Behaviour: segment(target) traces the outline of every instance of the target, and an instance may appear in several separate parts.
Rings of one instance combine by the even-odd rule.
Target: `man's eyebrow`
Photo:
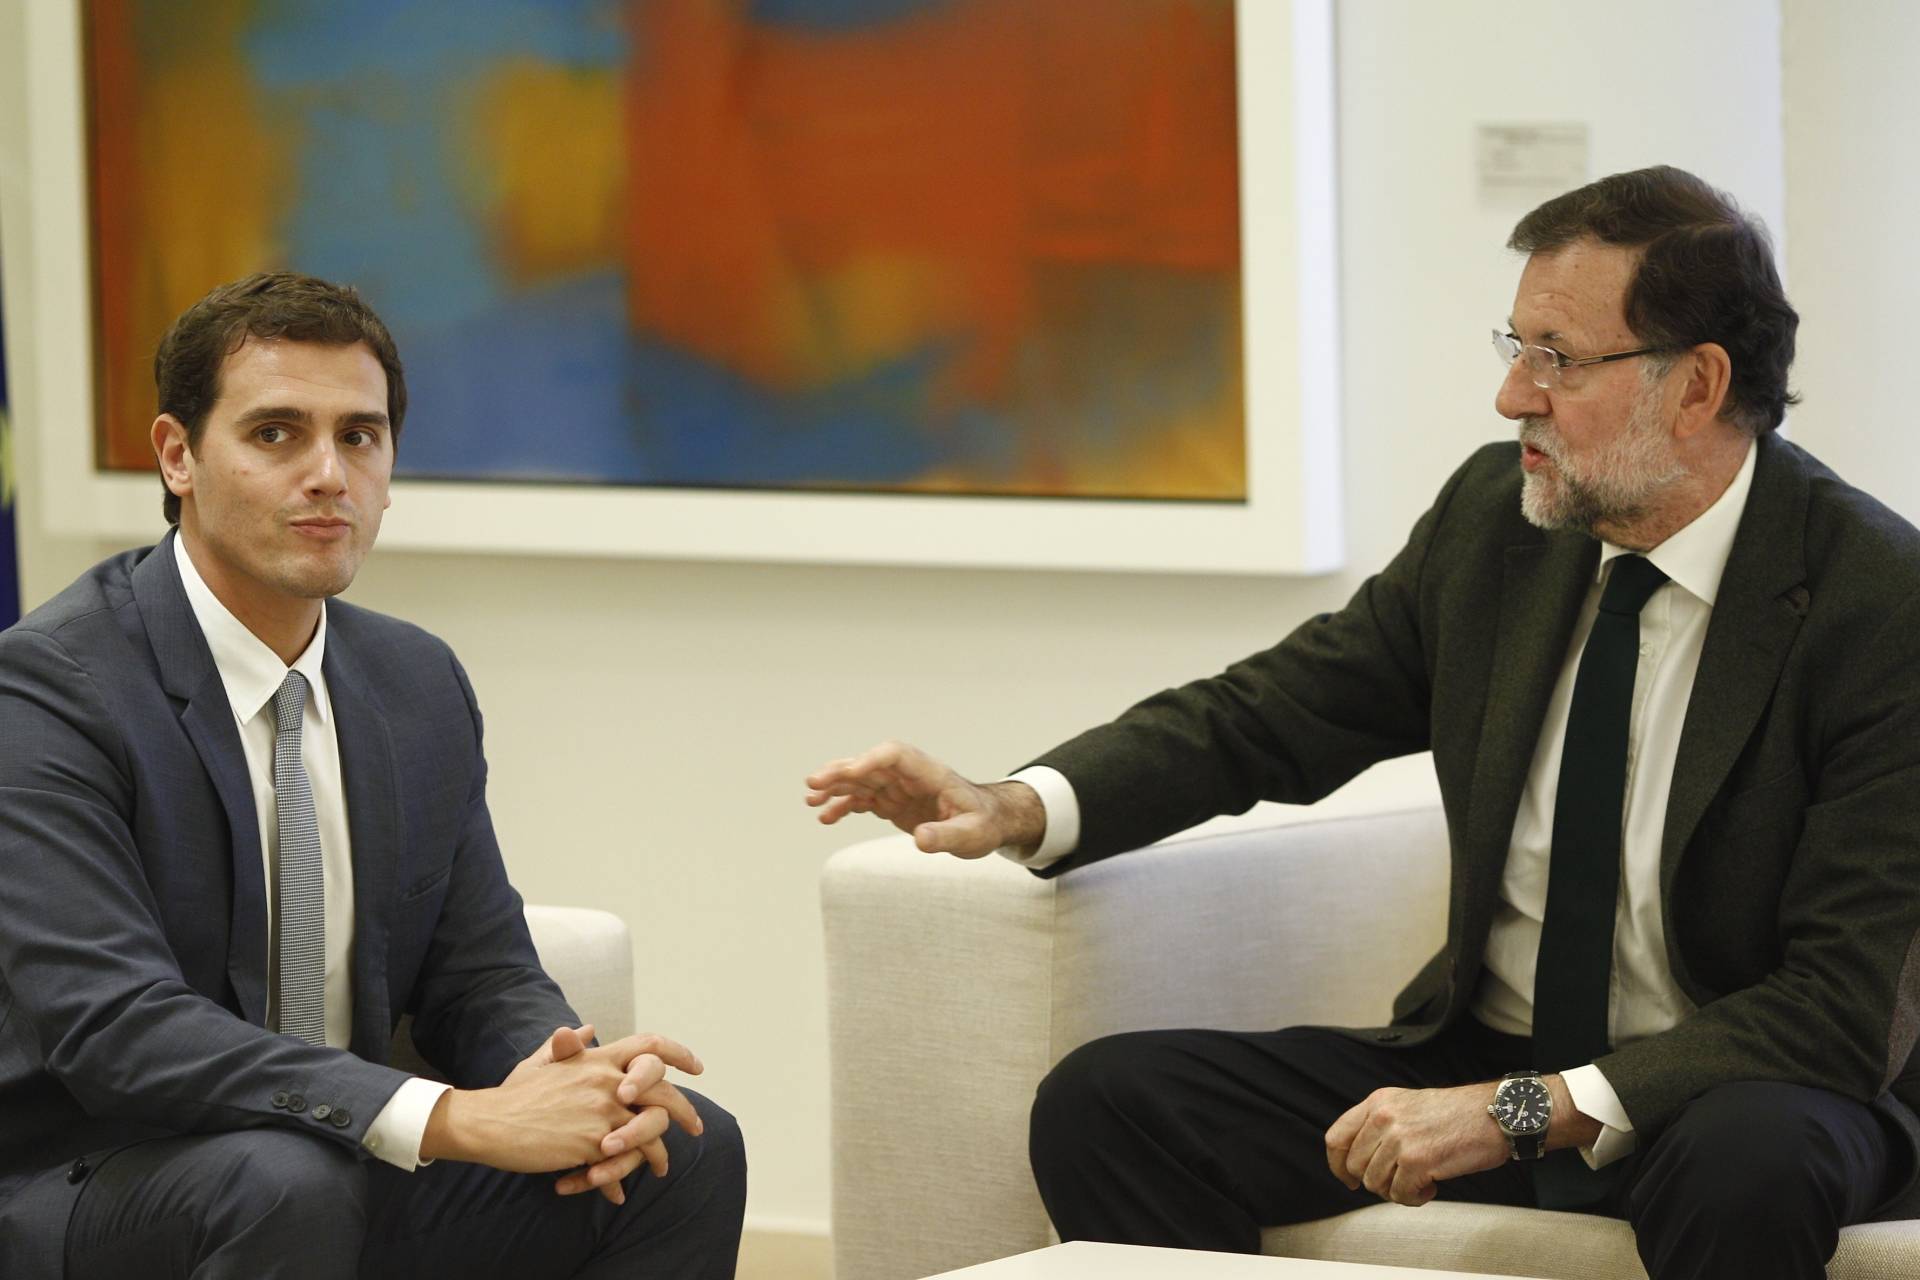
[[[236,426],[247,427],[269,422],[288,422],[309,426],[315,422],[314,415],[304,407],[293,405],[273,405],[269,404],[248,410],[236,417]],[[383,412],[364,410],[351,412],[340,416],[337,420],[339,426],[376,427],[386,429],[390,427],[389,416]]]
[[[313,421],[312,413],[302,407],[291,405],[263,405],[243,412],[236,418],[236,425],[249,426],[271,421],[285,421],[309,424]]]
[[[1512,317],[1507,318],[1508,333],[1533,344],[1544,345],[1550,345],[1566,336],[1558,329],[1550,329],[1542,332],[1530,339],[1521,334]]]

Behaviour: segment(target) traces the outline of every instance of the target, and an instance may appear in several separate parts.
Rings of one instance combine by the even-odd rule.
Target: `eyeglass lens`
[[[1548,389],[1558,385],[1561,370],[1552,352],[1543,347],[1522,344],[1516,337],[1496,329],[1492,331],[1493,345],[1503,366],[1509,366],[1517,359],[1524,359],[1532,382],[1538,387]]]

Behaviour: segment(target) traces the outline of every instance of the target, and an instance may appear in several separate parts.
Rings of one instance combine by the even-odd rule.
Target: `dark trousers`
[[[513,1175],[477,1165],[441,1161],[407,1173],[300,1133],[263,1129],[152,1140],[116,1151],[94,1169],[66,1227],[67,1280],[117,1280],[129,1276],[211,1280],[272,1277],[281,1280],[351,1280],[355,1277],[649,1278],[719,1280],[733,1276],[744,1208],[746,1167],[739,1129],[727,1111],[687,1090],[705,1122],[702,1137],[668,1131],[669,1175],[656,1179],[644,1165],[624,1182],[628,1203],[616,1207],[595,1191],[563,1198],[552,1189],[558,1175]]]
[[[1380,1202],[1369,1191],[1350,1191],[1329,1172],[1323,1135],[1339,1116],[1379,1087],[1448,1087],[1492,1079],[1529,1064],[1529,1042],[1468,1022],[1424,1045],[1403,1049],[1312,1027],[1252,1033],[1193,1030],[1129,1033],[1091,1042],[1065,1057],[1039,1086],[1031,1118],[1030,1160],[1044,1202],[1061,1237],[1248,1253],[1258,1252],[1261,1228],[1320,1218]],[[1822,1090],[1783,1084],[1724,1085],[1695,1100],[1650,1144],[1628,1157],[1603,1212],[1630,1221],[1651,1280],[1716,1276],[1823,1277],[1841,1226],[1864,1220],[1897,1189],[1909,1161],[1906,1146],[1868,1107]],[[1535,1195],[1527,1166],[1513,1161],[1439,1185],[1442,1199],[1531,1206]]]

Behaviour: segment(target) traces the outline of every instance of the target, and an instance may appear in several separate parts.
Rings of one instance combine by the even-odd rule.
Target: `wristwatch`
[[[1513,1160],[1539,1160],[1545,1153],[1545,1144],[1552,1111],[1551,1093],[1537,1070],[1527,1069],[1508,1073],[1497,1086],[1493,1101],[1486,1109],[1507,1138]]]

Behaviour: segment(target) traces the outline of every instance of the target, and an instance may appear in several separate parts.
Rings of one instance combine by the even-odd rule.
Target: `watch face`
[[[1543,1083],[1536,1079],[1504,1080],[1497,1089],[1492,1108],[1495,1119],[1506,1132],[1518,1135],[1530,1135],[1542,1132],[1549,1125],[1550,1095]]]

